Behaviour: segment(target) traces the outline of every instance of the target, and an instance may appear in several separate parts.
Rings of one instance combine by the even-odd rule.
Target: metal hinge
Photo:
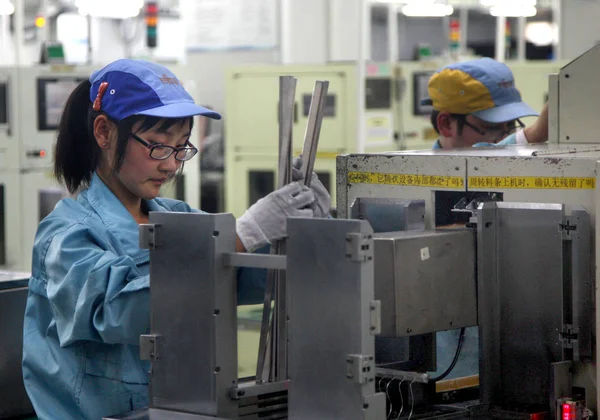
[[[139,240],[140,248],[145,249],[149,249],[151,250],[157,248],[159,245],[159,235],[160,225],[150,224],[139,224]]]
[[[369,382],[373,382],[375,378],[375,365],[373,356],[352,354],[347,356],[346,360],[347,368],[347,378],[358,384],[365,384]]]
[[[559,231],[561,232],[563,241],[564,240],[571,240],[572,236],[571,232],[575,231],[577,227],[577,226],[574,222],[574,218],[566,216],[564,220],[564,223],[560,223],[559,226]]]
[[[353,233],[346,234],[346,256],[355,262],[362,262],[371,261],[373,258],[373,240],[371,234]]]
[[[159,360],[160,356],[159,347],[160,339],[161,337],[157,335],[140,335],[140,360],[148,360],[153,362]]]
[[[560,334],[560,341],[562,341],[564,348],[573,348],[574,343],[578,341],[578,335],[576,330],[574,329],[572,324],[565,324],[561,333]]]

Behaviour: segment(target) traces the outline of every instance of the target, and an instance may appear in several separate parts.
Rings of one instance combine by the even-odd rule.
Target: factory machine
[[[3,333],[3,345],[0,349],[0,419],[33,414],[33,409],[24,389],[21,370],[22,348],[22,333],[33,242],[39,221],[51,211],[58,200],[68,194],[57,185],[51,174],[55,135],[62,109],[68,96],[78,83],[88,77],[90,70],[85,68],[74,68],[67,66],[46,65],[31,67],[0,67],[0,269],[0,322],[0,329]]]
[[[598,243],[600,145],[595,136],[600,128],[594,101],[600,93],[593,72],[600,62],[600,46],[595,47],[561,69],[549,82],[550,143],[539,145],[341,155],[336,160],[338,219],[289,219],[285,256],[235,253],[235,219],[229,215],[151,213],[149,225],[141,227],[140,242],[151,250],[151,329],[141,340],[141,355],[152,362],[149,410],[113,418],[130,419],[280,419],[576,419],[595,418],[598,407],[597,338],[599,326],[596,309],[600,296],[595,284],[600,258]],[[287,293],[276,301],[277,312],[285,306],[287,335],[270,337],[278,346],[278,380],[238,378],[236,346],[236,268],[285,271]],[[475,394],[444,393],[429,372],[437,366],[434,332],[477,326],[479,333],[479,363]],[[177,264],[183,257],[189,264]]]
[[[31,264],[31,251],[37,225],[42,218],[51,211],[55,203],[61,198],[67,195],[63,189],[59,188],[52,176],[53,147],[57,129],[62,110],[68,96],[78,83],[88,77],[91,71],[89,68],[54,65],[40,65],[42,66],[6,67],[0,68],[0,210],[2,214],[0,221],[0,266],[9,270],[29,271]]]

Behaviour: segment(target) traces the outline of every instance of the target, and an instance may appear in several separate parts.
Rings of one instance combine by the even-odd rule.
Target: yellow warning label
[[[596,179],[592,177],[587,178],[577,177],[521,177],[517,176],[511,177],[489,176],[474,176],[468,178],[468,187],[474,189],[488,189],[492,188],[513,189],[595,189],[596,183]]]
[[[342,152],[326,152],[328,151],[320,152],[322,151],[317,151],[316,158],[319,159],[334,159]],[[298,156],[302,153],[302,149],[299,149],[295,150],[294,156]]]
[[[391,174],[363,172],[348,172],[348,182],[352,184],[379,184],[401,186],[430,187],[441,188],[464,188],[464,178],[459,176],[442,176],[428,175],[406,174]]]
[[[596,189],[596,178],[590,177],[524,177],[478,176],[468,177],[468,188],[473,189]],[[358,172],[348,172],[348,184],[368,184],[423,187],[444,188],[465,188],[464,178],[459,176],[443,176],[412,174],[401,174]]]

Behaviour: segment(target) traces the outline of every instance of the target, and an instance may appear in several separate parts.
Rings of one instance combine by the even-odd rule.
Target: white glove
[[[313,207],[314,213],[314,217],[321,218],[325,218],[329,217],[330,213],[331,199],[330,194],[318,178],[318,176],[313,172],[312,174],[310,187],[315,196],[315,204]],[[293,181],[299,181],[304,179],[304,175],[301,170],[302,162],[302,157],[297,157],[293,159],[292,177]]]
[[[251,252],[276,240],[281,239],[287,236],[286,221],[287,217],[314,217],[313,205],[315,198],[313,191],[309,188],[296,182],[293,182],[273,192],[259,200],[246,211],[236,222],[236,231],[247,252]]]

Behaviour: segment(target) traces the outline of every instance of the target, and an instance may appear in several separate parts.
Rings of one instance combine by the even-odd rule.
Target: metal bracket
[[[375,365],[373,356],[351,354],[347,356],[346,360],[347,364],[347,378],[358,384],[365,384],[369,382],[373,382],[375,378]]]
[[[159,236],[160,225],[150,224],[139,224],[139,240],[140,248],[145,249],[156,249],[160,245],[159,242],[160,237]]]
[[[573,217],[566,216],[564,219],[564,223],[560,223],[559,226],[559,230],[561,233],[563,241],[564,240],[568,240],[569,242],[572,238],[571,232],[575,231],[577,229],[577,225],[573,223],[575,222],[575,221]]]
[[[371,335],[377,335],[381,333],[381,303],[378,299],[371,302],[370,307],[370,331]]]
[[[561,333],[560,334],[560,341],[562,341],[564,348],[573,348],[574,342],[577,342],[578,336],[577,331],[574,329],[572,324],[565,324]]]
[[[159,349],[160,335],[140,335],[140,360],[148,360],[154,362],[160,359],[160,354]]]
[[[346,256],[355,262],[365,262],[373,260],[373,240],[371,234],[353,233],[349,233],[346,237]]]

